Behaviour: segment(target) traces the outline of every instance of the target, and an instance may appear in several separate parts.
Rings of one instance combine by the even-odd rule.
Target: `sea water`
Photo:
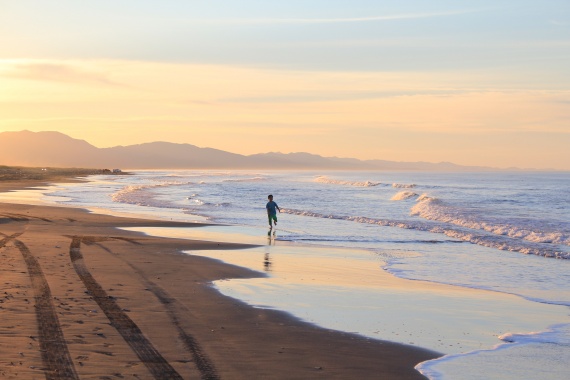
[[[570,303],[570,191],[570,174],[564,173],[493,172],[489,173],[331,172],[174,171],[141,171],[129,176],[98,176],[85,183],[68,185],[50,192],[57,203],[117,213],[184,221],[208,221],[234,226],[209,229],[212,239],[228,236],[228,228],[251,237],[252,242],[263,242],[255,236],[265,236],[267,194],[272,194],[282,210],[276,237],[269,240],[273,262],[281,255],[295,255],[298,264],[315,265],[327,262],[341,269],[343,261],[361,263],[353,268],[361,284],[345,283],[339,279],[337,284],[290,280],[302,267],[283,269],[286,281],[280,281],[267,265],[268,249],[256,253],[265,258],[251,263],[275,278],[273,282],[263,279],[225,281],[215,284],[222,292],[257,306],[281,309],[312,322],[373,337],[426,347],[448,355],[440,359],[418,365],[418,369],[432,379],[520,379],[566,379],[569,373],[570,341],[568,310]],[[495,293],[495,297],[481,297],[468,293],[446,292],[444,305],[454,304],[453,326],[449,325],[450,312],[433,307],[442,300],[429,294],[406,292],[404,288],[390,292],[375,286],[371,278],[388,273],[403,279],[452,285],[458,289],[480,289]],[[374,306],[393,304],[406,298],[417,305],[397,304],[410,310],[391,319],[385,315],[378,324],[364,316],[387,314],[387,309]],[[256,255],[246,252],[220,258],[243,266]],[[360,307],[347,307],[354,299],[363,300]],[[404,315],[411,319],[399,325],[394,321]],[[446,338],[447,329],[455,339],[450,345]],[[330,247],[319,251],[302,249],[312,247]],[[509,331],[514,326],[525,331]],[[466,339],[456,339],[461,332]],[[507,306],[506,311],[492,313]]]

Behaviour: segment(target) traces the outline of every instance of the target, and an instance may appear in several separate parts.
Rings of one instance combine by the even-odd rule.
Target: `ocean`
[[[567,379],[570,372],[570,193],[570,173],[505,172],[471,173],[240,171],[134,171],[134,175],[90,177],[88,182],[42,188],[43,201],[120,215],[132,215],[171,220],[218,223],[212,227],[181,229],[145,229],[141,232],[156,235],[256,243],[261,248],[231,252],[188,252],[251,268],[266,274],[259,279],[218,281],[214,285],[220,292],[258,307],[279,309],[320,326],[423,347],[445,354],[441,359],[419,364],[417,369],[431,379]],[[265,206],[270,193],[282,211],[275,234],[269,234]]]

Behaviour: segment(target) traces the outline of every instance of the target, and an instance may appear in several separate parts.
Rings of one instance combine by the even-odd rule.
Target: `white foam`
[[[408,191],[402,191],[400,192],[399,192],[392,197],[391,200],[396,201],[404,200],[417,196],[418,194]]]
[[[385,219],[379,219],[357,216],[342,216],[331,214],[324,214],[308,211],[289,209],[282,209],[282,212],[295,215],[329,219],[345,220],[359,223],[393,227],[444,234],[449,237],[491,248],[508,251],[518,252],[526,254],[564,259],[570,259],[570,252],[557,250],[555,246],[547,247],[543,245],[528,241],[528,242],[512,239],[508,237],[487,234],[483,231],[479,232],[454,228],[443,225],[437,225],[419,222],[402,221]],[[431,198],[430,201],[435,202],[439,202],[439,200]]]
[[[350,186],[361,187],[372,187],[377,186],[381,184],[380,182],[364,181],[349,181],[332,179],[326,176],[320,176],[315,179],[315,182],[330,184]]]
[[[392,187],[397,188],[415,188],[416,186],[416,184],[404,184],[394,183],[393,182]]]
[[[266,181],[267,179],[268,178],[258,176],[258,177],[247,178],[239,179],[229,179],[222,181],[225,182],[255,182]]]
[[[508,343],[500,344],[488,350],[478,350],[462,354],[449,355],[433,360],[418,364],[415,368],[431,380],[459,379],[468,380],[499,378],[506,380],[516,380],[526,378],[557,380],[565,380],[569,377],[567,364],[570,359],[570,324],[552,326],[548,331],[521,334],[507,333],[498,338]]]
[[[423,193],[418,197],[416,201],[419,202],[427,200],[434,200],[437,198],[429,197],[427,193]]]
[[[169,208],[176,207],[165,201],[158,201],[148,192],[154,189],[166,187],[187,185],[192,183],[190,182],[164,182],[164,183],[148,185],[131,185],[125,186],[118,191],[109,195],[114,202],[123,203],[142,206],[161,207]]]
[[[521,239],[536,243],[546,243],[568,245],[570,246],[570,233],[566,233],[558,231],[551,231],[541,230],[541,226],[519,226],[506,223],[500,224],[481,220],[465,211],[447,205],[438,199],[430,197],[426,194],[422,194],[418,199],[418,203],[412,207],[410,214],[419,216],[425,219],[448,223],[474,230],[482,230],[497,235],[507,236],[516,239]]]
[[[521,334],[513,333],[505,333],[498,338],[508,343],[526,344],[533,343],[545,343],[562,345],[566,345],[570,346],[570,325],[558,325],[552,327],[546,331],[540,332],[534,332]]]

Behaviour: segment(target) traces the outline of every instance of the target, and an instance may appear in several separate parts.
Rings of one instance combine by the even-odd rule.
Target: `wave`
[[[411,210],[409,214],[419,216],[425,219],[451,224],[475,230],[482,230],[496,235],[507,236],[516,239],[521,239],[536,243],[545,243],[566,245],[570,245],[570,233],[555,231],[545,231],[538,228],[538,226],[518,226],[507,223],[503,224],[499,224],[475,219],[475,217],[455,207],[448,206],[440,200],[423,194],[417,200],[418,202]]]
[[[397,188],[415,188],[416,186],[416,184],[402,184],[394,183],[393,182],[392,187]]]
[[[457,365],[464,369],[465,363],[460,360],[469,357],[476,357],[483,354],[493,354],[493,363],[501,358],[500,354],[516,347],[532,347],[532,345],[541,345],[546,344],[561,349],[570,346],[570,324],[560,324],[551,327],[545,331],[520,334],[507,333],[497,337],[505,343],[498,344],[492,348],[472,351],[466,353],[446,355],[442,357],[420,363],[414,368],[419,372],[431,380],[441,380],[447,377],[438,368],[439,365],[452,362],[458,360]],[[565,361],[559,357],[555,357],[553,362],[555,366],[560,366],[559,370],[564,370]],[[485,369],[485,359],[479,359],[479,364]],[[533,354],[527,352],[522,352],[525,357]],[[486,373],[483,377],[488,378]],[[508,359],[508,355],[503,358]]]
[[[416,201],[419,202],[427,200],[436,200],[437,198],[432,197],[428,196],[425,192],[418,197]]]
[[[235,179],[230,179],[224,180],[221,182],[259,182],[267,180],[267,178],[263,177],[252,177],[254,178]]]
[[[392,197],[391,200],[396,201],[405,200],[419,195],[415,193],[407,191],[402,191],[400,192],[399,192]]]
[[[347,243],[347,242],[370,243],[377,243],[380,241],[376,239],[365,238],[357,236],[324,237],[320,235],[303,235],[291,233],[280,237],[279,240],[283,241],[300,242],[321,242],[325,243],[330,242]],[[382,242],[405,244],[436,244],[459,243],[465,243],[452,240],[425,240],[421,239],[415,240],[389,240],[383,239]],[[378,253],[377,251],[373,250],[374,252]]]
[[[570,325],[566,324],[552,326],[549,330],[541,332],[535,332],[524,334],[507,333],[500,336],[498,338],[503,341],[509,343],[525,344],[526,343],[544,343],[562,345],[570,345],[570,329]]]
[[[495,235],[486,233],[486,231],[478,231],[466,230],[452,227],[441,224],[435,224],[423,222],[403,221],[384,219],[379,219],[357,216],[342,216],[330,214],[329,215],[307,211],[291,209],[282,209],[282,212],[289,214],[317,218],[343,220],[366,224],[370,224],[429,232],[443,234],[449,237],[479,245],[500,250],[517,252],[546,257],[551,257],[563,259],[570,259],[570,252],[555,249],[554,247],[548,247],[542,244],[529,241],[522,241],[506,236]]]
[[[185,175],[173,174],[169,174],[167,175],[163,175],[154,177],[149,179],[150,181],[155,182],[160,182],[165,183],[163,182],[174,183],[183,183],[181,182],[176,182],[172,179],[179,178],[185,178],[189,176]]]
[[[223,207],[230,207],[232,204],[229,202],[214,203],[206,202],[202,200],[193,198],[186,198],[191,201],[190,204],[194,206],[204,206]]]
[[[164,183],[148,185],[129,185],[110,195],[113,202],[131,204],[141,206],[168,208],[178,208],[178,207],[165,200],[159,200],[155,199],[150,191],[159,188],[185,185],[192,184],[192,182],[164,182]]]
[[[342,185],[360,187],[372,187],[377,186],[381,184],[380,182],[362,181],[350,181],[338,180],[332,179],[326,176],[318,176],[314,181],[316,182],[329,184]]]

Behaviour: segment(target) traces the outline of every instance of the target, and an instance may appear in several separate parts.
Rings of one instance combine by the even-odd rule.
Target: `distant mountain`
[[[287,154],[270,152],[272,153],[256,154],[247,157],[253,162],[262,162],[271,166],[268,167],[275,167],[301,169],[313,169],[313,168],[334,170],[347,169],[347,170],[354,169],[374,169],[374,167],[367,165],[365,162],[354,159],[348,159],[328,158],[308,153],[291,153]]]
[[[0,133],[0,165],[47,167],[113,168],[132,169],[287,169],[356,170],[407,170],[430,171],[481,171],[498,170],[493,168],[462,166],[447,162],[438,163],[416,162],[399,162],[380,160],[368,160],[364,161],[352,158],[325,157],[307,153],[268,153],[246,156],[210,148],[202,148],[189,144],[180,144],[165,142],[156,142],[126,146],[118,146],[110,148],[98,148],[83,140],[75,139],[58,132],[39,132],[21,131]]]
[[[0,133],[0,164],[5,165],[33,166],[70,167],[101,167],[97,162],[99,155],[99,149],[83,140],[74,139],[58,132],[39,132],[21,131],[19,132],[6,132]]]

